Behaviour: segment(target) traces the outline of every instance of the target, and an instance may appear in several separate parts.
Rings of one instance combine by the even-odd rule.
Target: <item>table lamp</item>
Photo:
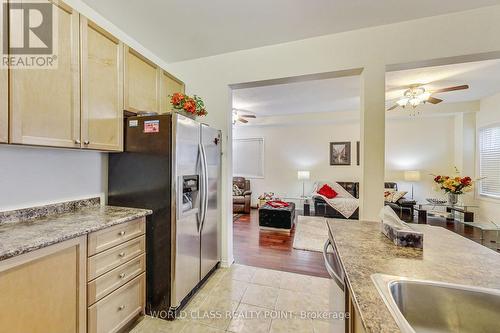
[[[303,189],[302,196],[303,197],[305,197],[305,181],[310,179],[310,172],[308,171],[298,171],[297,174],[298,180],[302,180]]]
[[[404,180],[408,182],[411,182],[411,196],[413,200],[414,198],[414,190],[413,183],[419,181],[420,181],[420,171],[412,170],[408,171],[405,171],[404,174]]]

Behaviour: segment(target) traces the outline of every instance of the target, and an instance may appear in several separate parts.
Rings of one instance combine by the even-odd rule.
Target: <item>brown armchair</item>
[[[250,181],[245,179],[244,177],[233,177],[233,186],[236,185],[242,192],[242,194],[235,196],[233,192],[233,213],[243,213],[248,214],[250,213],[251,195],[252,193],[250,189]]]

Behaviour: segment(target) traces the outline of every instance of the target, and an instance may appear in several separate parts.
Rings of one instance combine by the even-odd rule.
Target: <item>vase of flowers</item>
[[[469,176],[464,177],[456,176],[455,177],[443,175],[434,175],[434,181],[438,186],[442,190],[448,195],[448,203],[451,205],[455,205],[458,203],[459,195],[472,190],[473,180]]]
[[[206,116],[208,113],[205,108],[204,102],[199,96],[195,95],[191,97],[181,92],[177,92],[170,96],[170,102],[172,106],[173,111],[188,117],[194,119],[198,116]]]

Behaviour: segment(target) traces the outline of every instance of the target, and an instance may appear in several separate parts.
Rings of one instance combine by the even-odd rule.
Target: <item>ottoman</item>
[[[295,219],[295,204],[290,202],[288,207],[279,208],[275,208],[267,204],[266,204],[259,208],[259,226],[262,228],[269,228],[280,229],[284,231],[289,231],[292,229]]]

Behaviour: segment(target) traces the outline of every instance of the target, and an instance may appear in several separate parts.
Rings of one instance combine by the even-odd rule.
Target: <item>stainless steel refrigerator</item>
[[[221,154],[220,131],[178,114],[126,118],[124,126],[124,153],[109,154],[108,189],[108,204],[153,209],[153,214],[146,223],[147,281],[147,312],[163,318],[168,311],[170,317],[182,307],[196,289],[219,264],[219,187]]]

